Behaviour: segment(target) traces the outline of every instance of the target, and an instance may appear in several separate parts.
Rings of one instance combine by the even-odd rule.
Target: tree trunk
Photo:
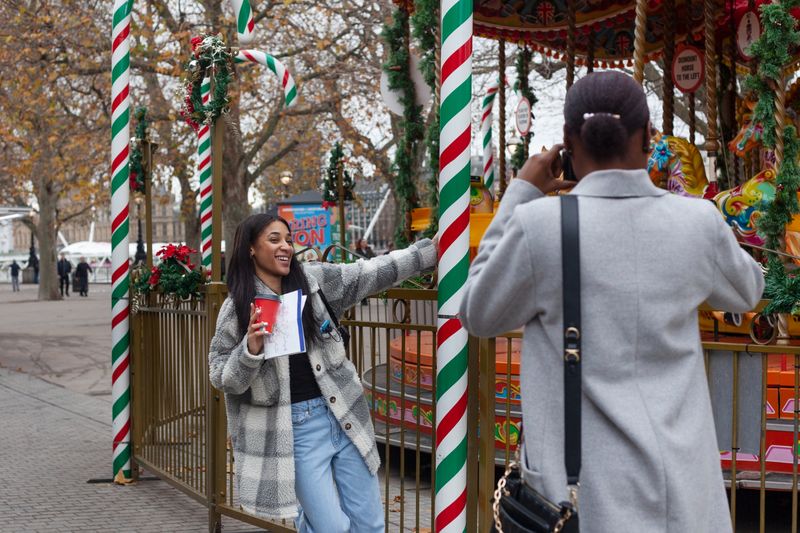
[[[40,181],[37,193],[37,199],[39,206],[39,217],[36,226],[36,236],[38,237],[39,271],[38,300],[60,300],[56,262],[56,240],[57,236],[56,217],[56,212],[58,197],[58,193],[52,189],[52,185],[47,178],[43,177]],[[43,168],[38,176],[48,176]],[[50,158],[41,158],[40,161],[48,161]]]
[[[234,238],[237,226],[252,213],[248,200],[248,194],[249,182],[247,174],[247,169],[242,163],[243,155],[240,134],[232,129],[239,126],[239,113],[238,102],[231,105],[230,111],[224,118],[226,127],[225,132],[223,167],[223,238],[226,245],[225,268],[227,272],[227,264],[233,254]]]

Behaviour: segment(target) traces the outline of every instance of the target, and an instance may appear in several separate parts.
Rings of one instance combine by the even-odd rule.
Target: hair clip
[[[586,120],[595,116],[609,116],[616,119],[621,119],[621,116],[618,114],[603,112],[599,112],[595,113],[584,113],[583,115],[583,119]]]

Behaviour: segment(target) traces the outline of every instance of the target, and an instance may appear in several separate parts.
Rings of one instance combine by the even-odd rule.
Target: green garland
[[[800,0],[785,0],[760,6],[763,32],[759,39],[751,45],[750,51],[758,65],[758,76],[749,76],[745,85],[758,99],[753,118],[754,122],[763,125],[763,144],[766,149],[774,149],[776,145],[775,92],[781,80],[784,68],[800,41],[800,34],[795,27],[795,20],[790,11],[799,4]],[[784,156],[777,174],[775,199],[757,221],[758,231],[765,237],[767,249],[779,249],[784,235],[785,227],[800,210],[796,194],[800,184],[800,168],[797,163],[800,145],[794,126],[786,126],[783,131]],[[764,297],[771,300],[764,310],[765,313],[800,313],[800,279],[788,275],[785,266],[776,254],[768,252],[766,282]]]
[[[147,107],[138,107],[135,112],[135,116],[137,123],[135,134],[135,138],[137,142],[132,143],[130,154],[130,188],[131,192],[145,193],[145,171],[143,167],[143,153],[141,147],[141,142],[147,138],[147,130],[149,124],[146,117]]]
[[[328,167],[322,185],[321,190],[323,198],[323,207],[326,208],[335,206],[339,200],[338,195],[338,190],[337,175],[339,166],[344,155],[342,147],[340,143],[336,142],[331,151]],[[354,192],[355,183],[350,173],[345,169],[343,169],[343,184],[345,201],[351,201],[355,199]]]
[[[181,115],[197,132],[200,123],[211,124],[215,119],[228,111],[230,103],[228,88],[233,76],[233,56],[220,37],[208,35],[203,37],[193,37],[191,40],[194,59],[190,60],[187,67],[188,77],[185,86],[186,95]],[[213,93],[207,105],[202,104],[201,87],[202,81],[209,73],[212,79]]]
[[[439,46],[437,33],[439,14],[439,2],[435,0],[416,0],[414,4],[414,12],[411,16],[412,28],[412,35],[418,41],[419,49],[424,51],[421,57],[420,68],[425,81],[431,89],[432,93],[436,95],[436,63],[435,50]],[[428,183],[428,203],[431,207],[431,222],[423,234],[431,239],[438,231],[438,225],[439,215],[438,211],[439,199],[438,187],[439,171],[439,108],[438,101],[434,100],[433,105],[431,120],[425,132],[424,139],[424,144],[429,156],[428,165],[430,176]]]
[[[517,57],[515,63],[517,74],[517,89],[520,95],[526,97],[529,101],[532,107],[538,100],[530,87],[529,81],[530,65],[532,58],[532,51],[525,46],[518,48]],[[513,153],[510,162],[512,168],[516,171],[522,168],[525,162],[527,150],[523,148],[528,147],[533,136],[532,130],[523,137],[523,145]]]
[[[403,118],[401,122],[402,135],[398,142],[395,154],[394,169],[396,174],[395,185],[398,212],[402,215],[395,233],[395,244],[399,249],[409,245],[411,240],[411,230],[408,225],[407,214],[418,205],[418,196],[412,173],[415,156],[424,135],[424,127],[421,116],[421,107],[415,103],[415,90],[410,74],[410,56],[406,40],[409,33],[409,14],[404,8],[394,10],[392,23],[384,25],[382,35],[388,46],[388,58],[382,67],[388,76],[389,88],[400,92],[400,101],[404,108]]]

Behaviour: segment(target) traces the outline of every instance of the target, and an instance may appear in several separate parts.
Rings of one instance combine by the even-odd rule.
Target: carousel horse
[[[658,133],[651,142],[651,154],[648,160],[647,170],[654,184],[671,192],[682,196],[703,197],[708,185],[702,158],[700,153],[696,146],[684,139],[672,136],[666,136]]]
[[[775,181],[776,175],[774,168],[767,168],[749,180],[732,189],[721,192],[714,197],[714,201],[725,218],[726,222],[732,227],[739,241],[748,244],[764,246],[764,239],[756,232],[756,222],[763,212],[774,200],[776,189]]]
[[[744,157],[751,151],[761,145],[763,137],[763,126],[759,123],[753,123],[752,117],[756,102],[747,99],[744,104],[747,111],[743,114],[742,119],[743,124],[741,129],[728,145],[729,150],[738,157]]]
[[[673,193],[688,197],[707,198],[713,201],[733,230],[740,242],[762,246],[765,242],[757,233],[755,224],[761,213],[775,198],[775,170],[770,167],[738,186],[712,195],[699,150],[685,139],[658,134],[651,143],[652,151],[648,161],[648,171],[654,184]]]

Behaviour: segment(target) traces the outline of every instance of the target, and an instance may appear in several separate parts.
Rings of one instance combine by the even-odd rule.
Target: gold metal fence
[[[227,433],[223,395],[208,383],[207,353],[219,309],[227,291],[222,283],[207,285],[202,298],[185,302],[165,301],[159,295],[141,303],[132,318],[132,416],[135,462],[209,507],[209,531],[217,531],[223,515],[277,532],[294,531],[291,522],[273,523],[243,512],[238,504],[233,457]],[[382,295],[372,297],[348,311],[342,322],[351,332],[349,355],[362,380],[382,455],[381,482],[387,531],[432,531],[435,517],[436,290],[393,289]],[[798,387],[800,380],[800,341],[762,346],[750,343],[747,337],[718,334],[703,341],[707,362],[713,354],[725,353],[724,364],[731,364],[731,447],[721,457],[724,474],[729,487],[731,515],[736,532],[798,531]],[[468,531],[489,532],[491,521],[491,499],[497,477],[513,455],[519,432],[520,408],[519,360],[521,332],[512,332],[494,339],[470,339],[469,357],[468,498]],[[776,418],[759,417],[760,428],[758,453],[744,453],[738,443],[742,436],[740,383],[745,377],[739,366],[744,358],[759,358],[760,407],[778,411]],[[775,364],[782,364],[782,387],[774,387]],[[777,388],[778,400],[771,399]]]

